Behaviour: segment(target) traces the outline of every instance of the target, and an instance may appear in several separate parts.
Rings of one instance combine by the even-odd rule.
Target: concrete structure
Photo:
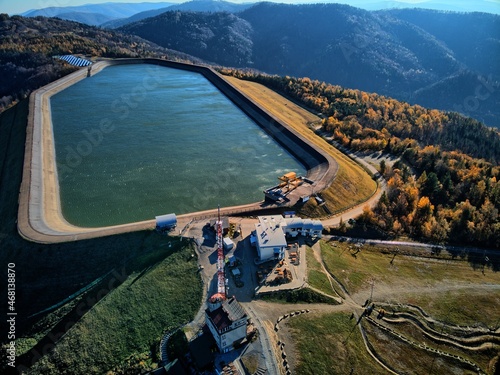
[[[254,233],[255,243],[260,261],[276,259],[283,259],[285,249],[287,245],[286,239],[283,230],[280,226],[284,217],[277,215],[271,215],[269,216],[259,216],[259,223],[255,225],[255,229]]]
[[[177,224],[177,219],[175,214],[171,212],[171,214],[156,216],[156,230],[162,232],[169,231],[175,228]]]
[[[323,226],[320,220],[303,219],[298,217],[288,217],[284,218],[279,215],[272,215],[270,216],[259,216],[259,223],[255,225],[256,230],[252,233],[251,240],[251,244],[256,246],[259,258],[259,261],[263,261],[275,259],[283,259],[285,249],[287,245],[286,237],[296,238],[298,235],[321,238]]]
[[[223,240],[223,245],[224,251],[229,251],[233,249],[234,247],[234,243],[230,238],[226,237],[224,237]]]
[[[232,297],[221,302],[219,306],[213,309],[206,309],[206,323],[215,340],[220,352],[224,353],[234,349],[234,345],[246,338],[246,331],[247,315],[240,303],[233,297]]]
[[[58,176],[55,160],[55,151],[49,100],[51,96],[88,76],[87,68],[84,68],[37,90],[30,97],[30,105],[28,121],[22,184],[20,188],[18,220],[18,229],[21,236],[29,240],[41,243],[55,243],[80,240],[134,231],[154,228],[154,220],[103,227],[91,228],[83,228],[72,225],[64,219],[60,206]],[[307,178],[315,183],[312,187],[308,185],[299,187],[287,195],[287,205],[293,206],[301,197],[310,194],[312,190],[317,193],[328,187],[336,176],[338,166],[336,162],[329,154],[268,112],[241,92],[214,70],[208,67],[156,59],[121,59],[100,61],[92,65],[92,76],[109,66],[121,64],[151,64],[197,72],[204,76],[283,147],[302,163],[307,170]],[[271,207],[261,202],[234,207],[227,207],[220,210],[223,215],[253,211]],[[194,217],[215,216],[216,210],[208,210],[194,214],[181,215],[179,219],[189,219]],[[103,134],[111,130],[105,124],[101,124],[99,129]]]
[[[318,220],[304,219],[297,217],[293,217],[291,218],[284,218],[281,226],[286,236],[292,237],[294,238],[300,235],[311,237],[316,237],[321,238],[323,227],[322,223]]]

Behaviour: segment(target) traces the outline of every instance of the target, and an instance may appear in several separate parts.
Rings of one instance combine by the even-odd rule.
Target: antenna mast
[[[216,224],[217,240],[217,255],[218,253],[217,264],[218,268],[217,272],[218,276],[218,293],[221,298],[226,299],[226,285],[224,267],[224,262],[223,239],[223,234],[222,223],[220,215],[220,206],[218,206],[218,219]]]

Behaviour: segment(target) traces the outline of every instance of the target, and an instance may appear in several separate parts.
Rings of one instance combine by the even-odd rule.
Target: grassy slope
[[[500,303],[500,289],[485,290],[480,287],[500,284],[500,275],[486,268],[484,275],[481,269],[475,268],[465,259],[454,259],[444,251],[433,259],[410,256],[413,249],[400,246],[400,254],[395,257],[392,265],[393,254],[382,247],[363,246],[361,251],[356,253],[356,247],[348,243],[322,243],[322,254],[326,267],[337,279],[341,281],[350,293],[369,291],[372,277],[375,281],[373,298],[375,303],[386,302],[418,305],[435,319],[453,325],[498,328],[498,307]],[[299,353],[297,374],[347,374],[354,367],[354,373],[374,373],[379,367],[369,359],[363,359],[367,352],[362,343],[356,343],[357,329],[350,335],[349,327],[353,327],[355,320],[349,321],[341,314],[327,314],[318,316],[309,316],[290,320]],[[446,373],[473,374],[456,361],[414,347],[363,321],[371,345],[386,363],[399,372],[410,373]],[[480,365],[487,373],[491,373],[491,359],[498,353],[493,350],[480,352],[464,351],[454,347],[434,343],[409,324],[391,325],[391,327],[413,341],[422,343],[467,358]],[[330,366],[332,372],[327,372],[324,366]],[[437,323],[436,328],[442,332],[442,327]],[[341,343],[348,337],[348,345]],[[384,291],[384,296],[378,295],[378,291]],[[400,292],[398,288],[403,288],[406,292]]]
[[[327,268],[347,289],[351,294],[370,288],[372,277],[374,281],[374,290],[373,299],[377,301],[377,290],[393,290],[392,297],[383,296],[390,302],[399,303],[408,303],[418,305],[435,318],[459,325],[471,325],[481,323],[488,326],[498,325],[498,307],[500,303],[500,289],[490,290],[486,293],[480,286],[495,285],[500,284],[500,274],[487,269],[483,275],[481,268],[475,268],[466,260],[459,258],[451,261],[448,254],[444,253],[432,259],[401,255],[396,255],[391,266],[392,253],[383,254],[384,248],[365,245],[355,257],[350,254],[354,252],[354,247],[347,243],[337,243],[335,248],[322,241],[322,255]]]
[[[396,339],[392,336],[379,328],[365,322],[363,322],[363,328],[365,329],[370,342],[374,349],[384,360],[384,362],[397,372],[407,374],[464,374],[471,375],[476,372],[466,370],[462,364],[447,357],[438,356],[425,350],[416,348],[407,343]],[[438,349],[444,349],[443,347]]]
[[[191,320],[200,305],[202,284],[197,272],[197,263],[195,258],[190,258],[193,251],[190,247],[186,247],[170,255],[163,260],[146,268],[141,272],[134,272],[120,286],[94,306],[64,337],[57,345],[57,350],[45,357],[32,368],[32,373],[41,374],[54,371],[75,374],[101,373],[122,363],[132,354],[147,353],[151,347],[159,342],[164,331],[172,329]],[[161,252],[169,252],[164,248]],[[73,348],[80,348],[76,352]]]
[[[298,365],[295,372],[298,375],[363,374],[386,374],[366,352],[359,329],[355,326],[356,319],[349,320],[350,314],[342,313],[335,314],[313,315],[312,314],[304,315],[287,320],[286,324],[291,327],[293,339],[297,342],[297,350],[300,354]]]
[[[257,83],[238,79],[234,77],[223,77],[276,117],[286,123],[306,138],[326,151],[336,160],[339,165],[337,176],[329,188],[322,192],[322,196],[326,199],[327,205],[331,212],[341,211],[367,200],[376,190],[376,182],[357,164],[316,134],[309,128],[310,124],[321,120],[317,116],[304,109],[264,86]],[[301,214],[311,216],[322,216],[325,212],[312,201],[302,208]]]
[[[336,295],[335,291],[332,288],[327,276],[323,271],[321,265],[315,257],[311,248],[307,246],[306,255],[306,260],[308,272],[307,277],[308,284],[312,287],[322,291],[323,292],[330,295]]]
[[[76,373],[79,368],[97,366],[102,373],[136,351],[149,351],[148,345],[159,338],[162,330],[172,325],[183,323],[195,313],[201,298],[201,286],[197,275],[193,274],[195,261],[185,262],[185,255],[191,251],[175,244],[175,240],[149,231],[145,231],[62,244],[46,245],[31,243],[21,238],[17,232],[16,223],[18,206],[17,199],[22,176],[28,105],[26,100],[0,114],[0,263],[5,277],[8,262],[16,263],[16,309],[18,313],[16,332],[19,355],[17,365],[31,365],[36,354],[54,346],[54,341],[68,331],[67,339],[86,349],[79,353],[64,340],[56,351],[65,362],[58,363],[70,368],[69,373]],[[111,276],[106,277],[102,282],[79,298],[56,309],[39,314],[32,318],[27,318],[63,300],[111,272]],[[125,286],[143,271],[145,275],[127,289],[115,290],[126,277]],[[6,283],[0,283],[0,298],[6,302]],[[113,343],[103,339],[112,334],[119,336],[122,341]],[[56,365],[50,357],[42,360],[46,369]],[[84,315],[99,299],[105,297],[90,313]],[[93,353],[93,344],[103,351],[99,356]],[[110,317],[114,316],[115,321],[106,321],[106,307]],[[110,307],[115,304],[122,307],[119,312]],[[120,276],[113,283],[113,270]],[[107,356],[114,358],[108,363],[102,360]],[[2,361],[0,372],[3,372],[6,361]],[[4,333],[5,322],[0,322],[1,328]],[[167,242],[172,242],[173,246],[169,250]],[[170,287],[175,288],[175,293],[171,293]],[[119,315],[129,320],[120,320]],[[181,264],[176,265],[179,256]],[[152,303],[152,295],[157,296]]]
[[[319,315],[304,315],[288,320],[294,339],[297,343],[297,348],[300,353],[299,363],[295,372],[298,375],[367,374],[387,374],[367,352],[356,324],[356,319],[349,320],[350,314],[342,313],[331,313]],[[367,333],[371,344],[378,354],[393,368],[397,369],[400,373],[415,374],[431,373],[440,374],[448,373],[465,374],[472,374],[472,372],[466,372],[455,362],[446,358],[439,358],[433,362],[435,355],[423,350],[419,350],[407,344],[398,341],[384,332],[362,321],[363,326]],[[302,334],[307,331],[307,335]]]
[[[474,288],[476,287],[472,283],[469,287],[465,287],[459,290],[453,290],[441,292],[437,294],[433,292],[423,293],[406,293],[399,298],[398,301],[407,301],[408,303],[420,306],[423,310],[430,314],[438,320],[460,325],[465,326],[474,326],[478,324],[492,328],[500,328],[500,319],[498,312],[500,305],[500,290],[490,291],[486,294],[484,290]],[[498,274],[496,284],[500,283]],[[389,302],[395,302],[394,300]]]

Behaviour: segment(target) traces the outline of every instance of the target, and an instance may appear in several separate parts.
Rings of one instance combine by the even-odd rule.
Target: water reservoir
[[[278,177],[289,171],[305,174],[305,168],[300,164],[202,75],[198,73],[150,64],[111,66],[50,98],[62,213],[67,221],[77,226],[95,227],[119,224],[151,219],[158,215],[173,212],[181,214],[225,206],[231,206],[263,200],[262,190],[276,184]]]

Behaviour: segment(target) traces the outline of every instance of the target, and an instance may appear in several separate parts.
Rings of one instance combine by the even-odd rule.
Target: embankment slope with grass
[[[330,212],[338,213],[363,203],[373,196],[377,190],[377,182],[361,166],[316,134],[311,127],[321,122],[320,118],[309,111],[298,105],[272,90],[258,83],[240,79],[230,76],[224,76],[225,79],[263,108],[277,118],[287,124],[308,141],[323,150],[334,159],[338,166],[337,172],[334,181],[321,193]],[[324,209],[318,205],[312,200],[299,210],[301,214],[314,217],[326,216]]]
[[[197,311],[201,302],[202,287],[191,245],[150,231],[142,231],[60,244],[39,244],[27,241],[18,234],[16,224],[18,205],[17,198],[22,177],[28,106],[27,100],[0,114],[0,262],[4,270],[2,274],[6,279],[7,263],[14,263],[16,272],[16,341],[18,353],[16,365],[26,367],[34,366],[30,373],[66,373],[76,374],[103,373],[132,357],[149,353],[151,346],[156,343],[164,330],[189,321]],[[7,302],[7,285],[3,282],[0,286],[0,297]],[[0,372],[7,373],[6,361],[2,361]],[[4,359],[6,347],[3,340],[0,357]],[[151,357],[146,355],[145,361],[151,363]],[[2,333],[7,325],[1,322]]]

